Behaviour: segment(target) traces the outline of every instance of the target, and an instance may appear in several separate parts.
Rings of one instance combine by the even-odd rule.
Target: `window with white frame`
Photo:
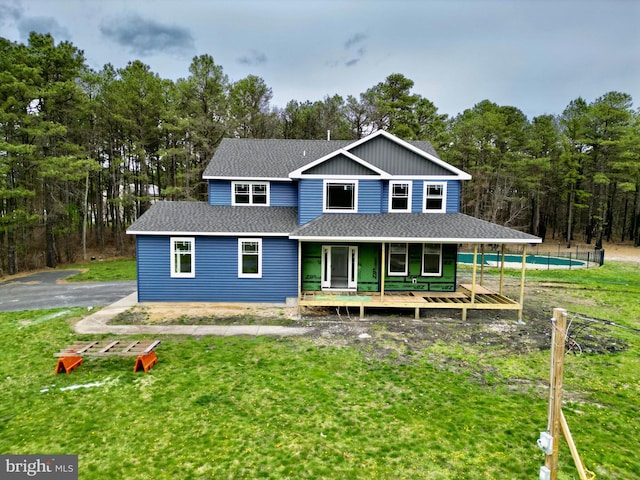
[[[171,277],[186,278],[190,278],[195,277],[195,238],[175,237],[170,238],[171,250]]]
[[[389,203],[388,212],[411,212],[411,182],[392,181],[389,185]]]
[[[408,276],[408,244],[404,243],[389,243],[388,264],[388,276]]]
[[[446,212],[446,183],[442,182],[424,182],[424,191],[423,212],[427,212],[442,213]]]
[[[268,182],[232,182],[233,196],[232,201],[232,205],[269,205],[269,186]]]
[[[442,272],[442,244],[430,244],[426,243],[423,244],[422,259],[422,276],[441,276]]]
[[[324,212],[357,212],[357,181],[324,181]]]
[[[261,278],[262,274],[262,239],[238,239],[238,276],[242,278]]]

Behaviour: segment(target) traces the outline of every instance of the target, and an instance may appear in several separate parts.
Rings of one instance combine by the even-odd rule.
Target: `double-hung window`
[[[442,270],[442,244],[430,244],[426,243],[423,244],[422,257],[422,276],[441,276]]]
[[[232,182],[233,196],[232,201],[232,205],[269,205],[269,184],[266,182]]]
[[[195,277],[195,239],[192,237],[173,237],[170,239],[171,251],[171,259],[170,263],[171,273],[171,277],[184,278],[191,278]]]
[[[389,184],[389,201],[388,212],[411,212],[411,182],[391,181]]]
[[[389,243],[388,266],[388,276],[408,276],[408,244],[404,243]]]
[[[242,278],[262,278],[262,239],[242,238],[238,240],[238,276]]]
[[[323,197],[324,201],[324,212],[357,212],[357,181],[334,181],[324,180],[324,193]]]
[[[446,213],[446,183],[442,182],[424,182],[423,212]]]

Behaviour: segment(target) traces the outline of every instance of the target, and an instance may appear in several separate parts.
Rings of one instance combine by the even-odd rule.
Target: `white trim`
[[[453,244],[481,244],[486,243],[503,244],[514,244],[525,245],[542,243],[542,238],[528,240],[516,239],[486,238],[456,238],[440,237],[436,238],[422,237],[378,237],[372,238],[343,236],[345,237],[337,237],[323,236],[313,237],[290,235],[289,238],[293,240],[298,240],[304,242],[347,242],[370,243],[401,243],[405,242],[414,243],[430,243]]]
[[[388,213],[411,213],[412,209],[412,190],[413,182],[410,180],[390,180],[388,184]],[[392,209],[393,191],[393,186],[399,184],[408,184],[408,190],[407,197],[408,195],[407,209]]]
[[[422,244],[421,261],[421,276],[426,277],[438,277],[442,276],[443,265],[443,261],[442,244],[430,243],[432,242],[426,243],[426,242]],[[424,258],[426,245],[435,245],[439,246],[439,268],[437,273],[431,272],[425,272]]]
[[[230,176],[203,176],[202,179],[205,180],[218,180],[246,182],[256,182],[283,181],[290,182],[293,180],[288,177],[252,177]]]
[[[324,156],[306,165],[291,172],[288,176],[293,179],[304,178],[326,177],[330,175],[310,174],[304,174],[305,171],[329,160],[339,155],[343,155],[355,162],[376,173],[381,177],[379,178],[387,179],[391,177],[388,173],[362,159],[342,148],[339,149]],[[377,178],[373,175],[356,175],[353,177],[364,178]]]
[[[353,291],[357,290],[358,271],[358,246],[348,245],[322,245],[321,268],[321,290],[344,291]],[[348,248],[347,267],[347,287],[332,287],[331,268],[332,256],[331,254],[332,248]]]
[[[447,197],[447,182],[431,181],[424,181],[423,184],[422,207],[422,213],[446,213]],[[442,186],[442,203],[441,208],[437,209],[426,209],[427,194],[428,186]]]
[[[249,181],[240,180],[236,181],[231,181],[231,206],[270,206],[270,182],[266,181]],[[249,185],[249,203],[236,203],[236,192],[235,187],[238,185]],[[253,203],[254,187],[258,185],[262,185],[266,186],[266,203]]]
[[[238,238],[238,278],[262,278],[262,238]],[[242,271],[243,265],[243,255],[245,254],[243,251],[243,243],[257,243],[257,249],[258,271],[257,273],[245,273]]]
[[[451,165],[439,158],[395,136],[384,130],[377,130],[377,131],[355,142],[342,148],[348,151],[363,143],[381,135],[390,140],[419,155],[432,161],[438,165],[451,172],[455,175],[455,179],[460,180],[469,180],[473,177],[467,173]]]
[[[173,278],[195,278],[195,237],[170,237],[170,276]],[[190,272],[176,272],[176,254],[178,253],[175,248],[175,242],[186,242],[190,243],[190,249],[189,253],[191,257],[190,266]]]
[[[127,230],[126,234],[130,235],[151,236],[177,236],[192,235],[206,237],[234,237],[249,236],[272,237],[290,237],[290,232],[284,232],[277,233],[269,232],[213,232],[207,231],[205,232],[193,231],[135,231]]]
[[[393,242],[388,244],[387,263],[387,276],[391,277],[394,276],[408,276],[409,262],[409,250],[408,243],[404,242]],[[404,263],[404,271],[400,272],[392,272],[391,267],[392,245],[395,244],[404,245],[404,254],[405,258]]]
[[[323,182],[323,213],[358,213],[358,189],[359,187],[358,180],[352,179],[344,179],[344,177],[339,178],[341,179],[336,178],[335,180],[331,179],[325,179]],[[328,184],[353,184],[353,209],[345,209],[329,208],[327,204],[327,188]]]

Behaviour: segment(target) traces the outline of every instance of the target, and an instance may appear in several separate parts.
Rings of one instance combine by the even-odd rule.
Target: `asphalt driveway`
[[[135,292],[137,287],[135,281],[94,282],[78,283],[67,283],[59,281],[80,272],[75,270],[56,270],[37,273],[22,277],[0,282],[0,311],[13,311],[56,308],[101,306],[113,303]]]

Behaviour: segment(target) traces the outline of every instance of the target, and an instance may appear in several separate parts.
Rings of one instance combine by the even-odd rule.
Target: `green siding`
[[[385,291],[455,291],[457,245],[443,245],[443,275],[439,277],[420,277],[421,265],[422,244],[409,244],[409,275],[405,277],[389,277],[385,275]],[[363,243],[358,245],[358,291],[367,292],[380,291],[380,266],[381,244]],[[322,244],[318,243],[302,243],[302,289],[308,291],[321,291],[321,266]],[[415,276],[416,283],[412,283]]]
[[[420,277],[421,269],[422,244],[409,244],[409,275],[400,277],[385,277],[385,291],[455,291],[456,275],[457,245],[443,245],[443,267],[442,276],[438,277]],[[415,277],[416,283],[412,283]]]

